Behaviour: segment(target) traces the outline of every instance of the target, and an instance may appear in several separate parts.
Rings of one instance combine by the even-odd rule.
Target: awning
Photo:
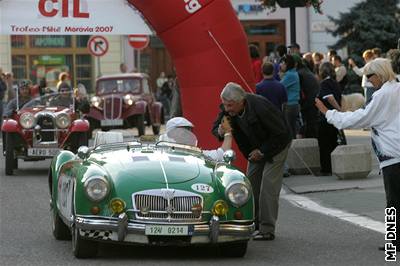
[[[141,34],[152,35],[151,31],[139,12],[125,0],[0,0],[0,34],[13,35],[118,35]]]

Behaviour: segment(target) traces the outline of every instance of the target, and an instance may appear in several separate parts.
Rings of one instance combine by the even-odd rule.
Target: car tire
[[[154,135],[159,135],[160,131],[160,125],[157,126],[153,125],[152,126],[152,130]]]
[[[233,257],[237,258],[242,257],[246,254],[248,242],[247,241],[245,242],[238,242],[225,244],[221,244],[219,247],[220,254],[225,257]]]
[[[145,127],[144,118],[144,114],[140,114],[136,116],[135,123],[138,130],[138,133],[139,137],[145,134]]]
[[[71,240],[71,233],[69,229],[62,220],[59,215],[57,211],[53,211],[53,222],[52,226],[53,236],[58,240]]]
[[[76,258],[92,258],[96,256],[98,251],[98,242],[88,240],[84,239],[79,235],[79,230],[75,227],[77,226],[73,226],[72,233],[72,245],[73,253]]]
[[[15,138],[13,133],[6,133],[6,152],[5,157],[6,155],[5,162],[5,174],[8,175],[13,175],[13,171],[15,167],[15,160],[16,160],[14,152],[15,146]]]
[[[75,132],[77,133],[73,133],[71,141],[71,151],[76,154],[80,146],[88,146],[88,137],[87,132]]]

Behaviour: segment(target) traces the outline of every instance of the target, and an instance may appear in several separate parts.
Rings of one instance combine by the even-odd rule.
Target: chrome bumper
[[[79,216],[75,217],[75,226],[79,231],[81,236],[89,239],[111,241],[128,242],[140,244],[153,244],[151,237],[145,234],[145,227],[150,223],[138,223],[131,220],[129,222],[127,215],[124,213],[117,218],[107,217],[87,217]],[[240,224],[241,223],[221,223],[215,215],[208,223],[200,224],[192,224],[193,228],[193,232],[190,236],[186,236],[188,239],[187,244],[223,243],[225,242],[244,241],[249,240],[255,228],[255,224],[253,222]],[[166,237],[172,240],[175,236],[160,236],[162,237]],[[172,223],[170,225],[177,225]],[[155,222],[154,224],[159,224]]]

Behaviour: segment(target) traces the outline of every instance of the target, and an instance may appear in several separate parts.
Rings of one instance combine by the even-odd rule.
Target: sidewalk
[[[384,221],[385,196],[382,175],[379,174],[379,164],[372,150],[373,161],[372,166],[372,170],[366,179],[362,179],[344,180],[340,180],[335,176],[293,175],[283,179],[284,188],[292,193],[301,194],[319,203],[324,206],[347,211],[347,212],[365,216],[377,221]],[[367,144],[371,147],[370,132],[361,130],[345,130],[348,144]]]

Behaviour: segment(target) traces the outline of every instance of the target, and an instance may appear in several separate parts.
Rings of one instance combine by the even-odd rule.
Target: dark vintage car
[[[51,213],[53,220],[53,235],[59,240],[72,239],[72,246],[75,257],[81,258],[97,256],[99,242],[126,244],[153,245],[213,245],[220,250],[222,255],[233,257],[241,257],[245,255],[248,242],[254,230],[254,203],[252,189],[249,181],[244,174],[230,164],[234,157],[233,151],[227,151],[224,155],[225,162],[216,162],[205,156],[199,148],[194,146],[198,140],[181,144],[176,143],[176,138],[184,137],[189,140],[191,132],[177,132],[173,138],[158,142],[129,142],[111,143],[107,141],[92,148],[80,147],[77,155],[65,150],[53,158],[49,174],[49,183],[51,198]],[[114,132],[100,132],[104,134],[118,134]]]
[[[115,128],[126,128],[137,127],[140,136],[145,134],[145,123],[153,129],[154,134],[159,134],[160,128],[163,118],[163,111],[162,104],[156,101],[154,96],[150,88],[147,74],[137,73],[130,73],[128,74],[119,74],[103,76],[96,80],[96,95],[91,98],[91,107],[90,112],[87,116],[91,126],[91,132],[96,128],[100,128],[104,130]]]
[[[12,175],[14,169],[18,169],[18,159],[22,159],[26,161],[36,161],[51,158],[63,149],[67,149],[76,152],[80,145],[88,145],[87,133],[89,129],[89,124],[87,120],[79,119],[79,115],[75,110],[75,101],[71,92],[63,93],[53,93],[35,98],[28,102],[20,109],[13,113],[11,117],[4,120],[3,124],[1,129],[3,133],[3,153],[5,156],[5,171],[6,175]]]

